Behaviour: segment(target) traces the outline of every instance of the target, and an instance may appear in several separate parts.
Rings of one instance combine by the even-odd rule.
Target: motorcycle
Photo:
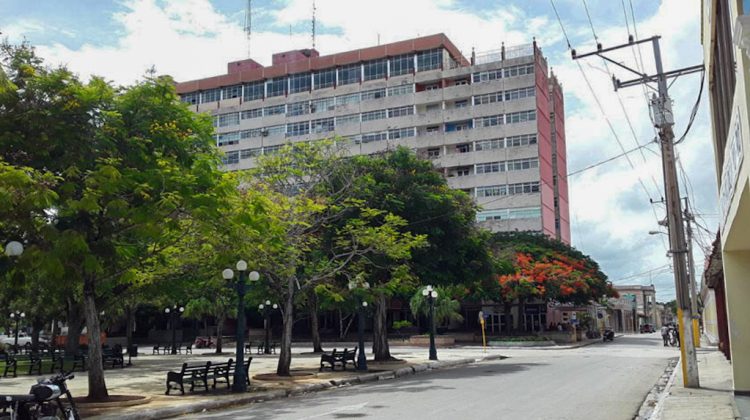
[[[608,328],[606,328],[602,336],[603,343],[604,342],[609,341],[613,341],[615,336],[615,334],[613,330]]]
[[[40,379],[37,384],[32,386],[29,394],[17,395],[0,395],[0,420],[81,420],[66,381],[74,379],[73,373],[64,373],[45,379]]]
[[[211,336],[207,337],[201,336],[197,336],[194,342],[194,346],[197,348],[212,348],[214,345],[214,343]]]

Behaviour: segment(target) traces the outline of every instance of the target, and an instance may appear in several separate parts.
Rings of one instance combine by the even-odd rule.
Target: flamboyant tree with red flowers
[[[584,305],[609,296],[616,296],[616,292],[605,275],[594,260],[568,245],[539,234],[523,232],[495,233],[492,245],[495,258],[504,262],[498,265],[506,268],[496,276],[499,298],[503,302],[506,314],[510,313],[510,307],[515,301],[519,304],[523,314],[525,302],[534,298],[542,300]]]

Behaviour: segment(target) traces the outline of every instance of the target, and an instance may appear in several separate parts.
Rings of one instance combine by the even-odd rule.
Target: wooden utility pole
[[[650,102],[654,123],[658,130],[661,148],[670,249],[674,268],[683,380],[685,388],[695,388],[700,387],[696,351],[693,339],[693,325],[687,262],[688,247],[686,242],[674,151],[674,134],[673,130],[674,120],[668,93],[667,79],[704,70],[702,65],[694,66],[668,72],[664,72],[662,62],[658,36],[634,41],[631,35],[628,43],[604,49],[601,44],[597,44],[597,51],[579,55],[572,49],[572,59],[578,59],[596,55],[607,61],[638,75],[638,78],[623,82],[612,76],[615,89],[656,82],[658,95],[654,94]],[[649,75],[630,68],[619,62],[609,58],[604,53],[649,42],[652,44],[657,74]]]

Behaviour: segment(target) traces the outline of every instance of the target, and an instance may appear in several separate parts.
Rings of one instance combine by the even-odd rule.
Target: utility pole
[[[693,317],[692,321],[693,331],[693,338],[695,346],[698,348],[700,347],[700,338],[698,317],[699,311],[697,300],[696,277],[693,250],[693,238],[692,223],[694,220],[694,216],[691,212],[688,197],[684,197],[685,203],[685,208],[684,213],[686,228],[688,251],[688,263],[690,278],[691,308]]]
[[[683,381],[685,388],[696,388],[700,387],[696,351],[692,338],[693,334],[692,311],[690,303],[689,283],[686,258],[688,251],[685,236],[674,151],[674,134],[673,130],[674,120],[668,93],[667,79],[704,70],[702,65],[664,72],[661,57],[659,42],[660,36],[635,41],[631,35],[628,43],[604,49],[601,44],[597,44],[597,51],[579,55],[572,49],[572,59],[578,59],[596,55],[607,61],[636,74],[638,78],[623,82],[612,76],[615,89],[656,82],[658,95],[654,94],[650,102],[652,114],[658,131],[661,147],[670,248],[669,252],[672,256],[674,269],[679,327]],[[604,53],[649,42],[652,44],[657,74],[651,75],[642,73],[604,55]]]

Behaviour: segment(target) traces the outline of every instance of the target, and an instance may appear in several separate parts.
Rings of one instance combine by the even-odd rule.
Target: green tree
[[[434,308],[435,322],[438,326],[453,321],[460,322],[464,319],[460,312],[461,305],[460,300],[464,295],[459,288],[452,286],[441,287],[441,286],[434,287],[439,296],[434,303]],[[429,316],[430,306],[428,300],[422,293],[422,289],[419,289],[411,298],[409,303],[413,316]]]
[[[40,239],[46,277],[76,284],[79,289],[72,304],[82,305],[89,336],[89,399],[107,400],[108,394],[102,367],[99,310],[115,292],[137,279],[136,269],[145,261],[162,252],[187,232],[180,222],[185,217],[215,217],[215,189],[219,176],[212,124],[208,117],[195,115],[179,102],[171,79],[151,76],[128,88],[115,88],[97,76],[85,83],[64,68],[47,68],[28,45],[12,46],[4,43],[0,56],[4,72],[0,87],[0,153],[10,164],[48,171],[60,179],[53,189],[57,196]]]

